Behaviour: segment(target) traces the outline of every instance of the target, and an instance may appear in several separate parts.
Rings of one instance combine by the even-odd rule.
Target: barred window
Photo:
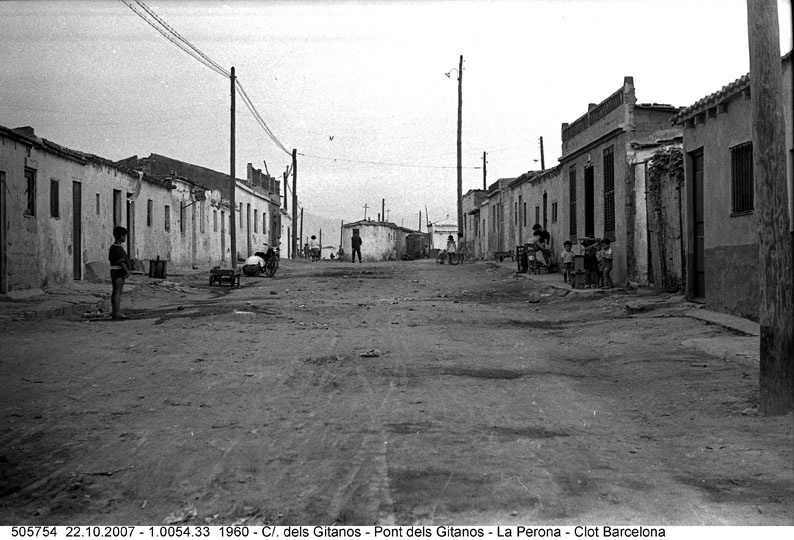
[[[748,142],[731,148],[731,182],[732,204],[731,213],[734,215],[752,213],[754,209],[754,190],[753,167],[752,142]]]
[[[614,239],[615,225],[614,175],[614,148],[610,147],[603,151],[604,196],[604,237]]]
[[[165,204],[164,209],[164,230],[166,231],[170,231],[170,206]]]
[[[34,170],[30,169],[25,169],[24,174],[26,181],[26,202],[25,215],[31,216],[35,216],[36,206],[36,174]]]
[[[574,239],[577,235],[576,206],[576,169],[572,166],[569,170],[569,195],[570,202],[569,225],[569,234]]]
[[[59,181],[56,179],[51,179],[50,184],[50,211],[51,217],[56,218],[60,218],[59,199]]]
[[[558,209],[557,202],[553,202],[552,205],[552,222],[557,222],[558,216]]]

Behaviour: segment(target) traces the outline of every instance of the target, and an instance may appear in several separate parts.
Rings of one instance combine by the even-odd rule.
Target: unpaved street
[[[324,261],[316,264],[285,262],[275,278],[244,278],[240,289],[208,287],[205,273],[163,283],[139,277],[123,302],[131,321],[113,322],[60,319],[1,322],[0,405],[0,524],[439,524],[794,524],[794,489],[792,416],[766,418],[755,414],[758,372],[681,346],[684,340],[706,336],[732,336],[730,331],[685,316],[686,305],[641,311],[626,310],[630,293],[571,294],[513,274],[513,266],[479,262],[450,267],[422,261],[356,265]]]

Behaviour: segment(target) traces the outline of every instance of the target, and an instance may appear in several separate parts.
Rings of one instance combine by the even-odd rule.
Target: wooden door
[[[694,249],[692,267],[694,271],[694,278],[692,284],[692,297],[698,299],[705,299],[706,295],[705,268],[705,253],[704,240],[705,234],[704,211],[704,192],[703,185],[704,175],[703,152],[692,155],[693,196],[693,241]]]

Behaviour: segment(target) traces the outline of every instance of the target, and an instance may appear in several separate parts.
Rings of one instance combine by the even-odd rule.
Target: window
[[[122,225],[121,221],[122,213],[122,205],[121,190],[113,190],[113,226]]]
[[[199,204],[200,214],[200,232],[203,233],[205,232],[205,223],[206,219],[205,212],[205,201],[201,200]]]
[[[151,227],[153,222],[153,202],[150,198],[147,201],[147,227]]]
[[[96,193],[95,202],[96,202],[95,207],[96,205],[96,215],[100,215],[100,194],[98,193]]]
[[[50,184],[50,209],[51,217],[56,218],[60,218],[59,209],[59,181],[56,179],[51,179]]]
[[[614,188],[614,148],[610,147],[604,150],[603,155],[604,187],[604,237],[613,239],[615,235],[615,211]]]
[[[169,205],[165,205],[164,210],[164,230],[166,231],[170,231],[170,207]]]
[[[184,201],[180,201],[180,214],[179,218],[180,226],[180,233],[185,233],[186,228],[185,225],[185,206]]]
[[[731,214],[735,215],[748,214],[753,212],[754,208],[754,190],[753,167],[752,142],[748,142],[731,148],[731,185],[732,203]]]
[[[213,231],[216,232],[218,231],[218,214],[217,210],[213,210]]]
[[[552,205],[552,223],[557,222],[558,216],[558,211],[557,202],[553,202]]]
[[[519,223],[519,213],[518,215],[519,207],[518,202],[514,202],[514,214],[515,224],[518,225]]]
[[[239,228],[242,229],[243,227],[242,217],[243,203],[239,203]]]
[[[526,227],[527,225],[527,206],[526,202],[523,202],[523,226]]]
[[[265,234],[266,234],[267,230],[266,223],[267,225],[267,216],[266,212],[263,211],[262,214],[262,233]]]
[[[258,232],[258,210],[254,209],[253,213],[254,219],[253,224],[254,228],[253,232],[256,233]]]
[[[535,223],[538,224],[540,223],[540,206],[536,206],[535,209]]]
[[[36,206],[35,202],[36,194],[36,186],[35,171],[31,169],[25,169],[24,173],[26,181],[26,204],[25,215],[31,216],[35,216],[35,212]]]
[[[569,234],[573,242],[577,235],[576,206],[576,169],[572,166],[569,170],[569,198],[570,202],[569,225]]]

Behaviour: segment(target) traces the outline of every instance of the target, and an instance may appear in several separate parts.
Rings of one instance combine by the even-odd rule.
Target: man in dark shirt
[[[352,262],[355,263],[356,255],[357,253],[360,264],[362,261],[361,254],[361,250],[362,240],[359,234],[359,230],[354,230],[352,240],[351,242],[352,246]]]
[[[126,252],[123,246],[127,236],[127,228],[120,226],[116,226],[113,230],[114,241],[109,250],[109,258],[112,287],[111,303],[113,320],[123,320],[128,318],[120,313],[121,297],[125,280],[129,276],[128,261]]]

